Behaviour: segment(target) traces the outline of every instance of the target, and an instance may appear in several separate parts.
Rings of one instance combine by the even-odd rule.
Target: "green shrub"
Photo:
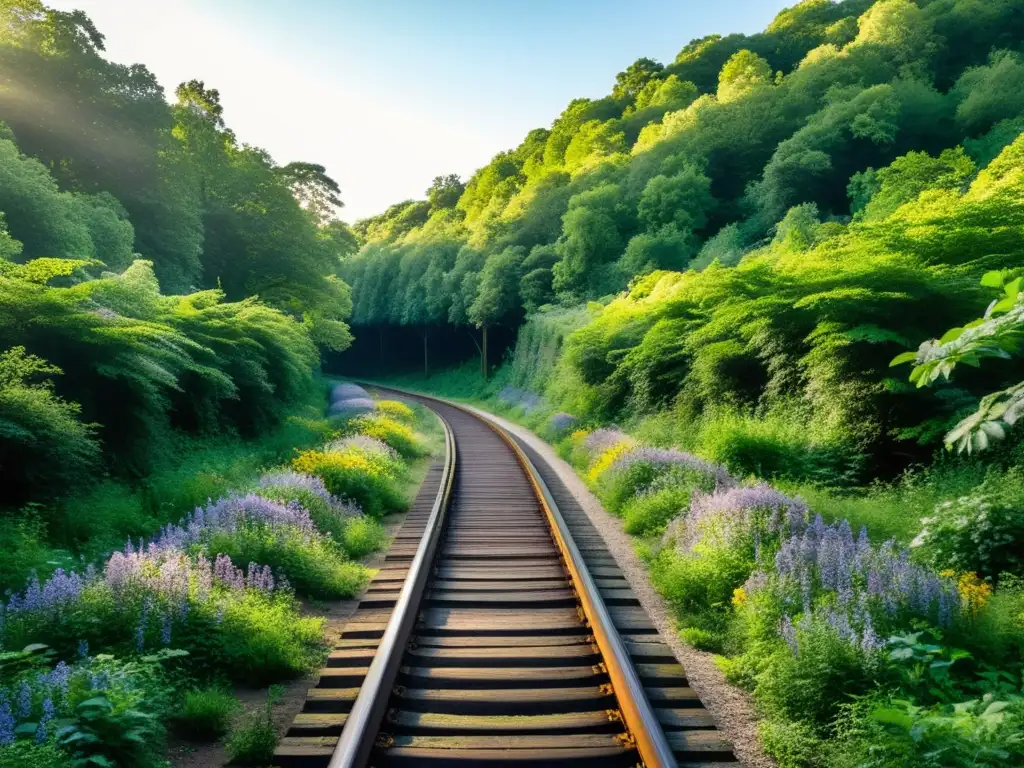
[[[624,527],[627,533],[637,536],[644,536],[659,533],[669,521],[678,516],[685,514],[690,502],[691,490],[682,486],[670,486],[652,492],[639,495],[627,501],[622,508],[621,514],[624,519]]]
[[[215,667],[233,679],[256,685],[292,678],[307,672],[319,663],[323,649],[323,619],[299,616],[293,601],[286,595],[265,595],[247,590],[242,598],[227,603],[214,637],[217,645],[211,652]]]
[[[0,550],[5,554],[0,560],[0,592],[7,589],[21,589],[25,582],[25,575],[34,570],[44,576],[56,566],[70,567],[74,564],[74,560],[67,551],[53,549],[46,542],[46,529],[36,510],[31,508],[22,511],[17,518],[5,520],[0,524]]]
[[[243,563],[253,562],[269,566],[276,575],[285,576],[299,594],[321,598],[345,598],[355,596],[369,580],[368,572],[362,565],[347,561],[338,545],[321,535],[310,535],[297,528],[278,528],[256,524],[245,524],[230,532],[217,532],[205,543],[210,555],[227,554],[234,562]]]
[[[150,536],[166,523],[176,521],[193,510],[236,489],[249,486],[264,466],[290,459],[296,448],[306,448],[322,438],[319,420],[290,416],[278,427],[251,441],[215,439],[169,438],[167,454],[145,479],[133,484],[109,479],[64,501],[49,514],[50,535],[58,542],[86,555],[87,559],[98,558],[123,546],[126,540]]]
[[[859,475],[861,459],[853,449],[818,437],[813,425],[809,426],[807,415],[798,410],[790,411],[780,409],[761,416],[753,416],[730,410],[717,410],[704,417],[697,440],[699,453],[710,460],[723,464],[735,475],[743,477],[807,479],[827,482],[832,485],[851,484]]]
[[[318,661],[323,648],[322,619],[301,616],[292,593],[280,590],[270,593],[259,589],[215,586],[204,595],[199,587],[200,574],[193,572],[187,578],[195,586],[184,601],[159,591],[159,577],[115,593],[102,578],[85,587],[79,596],[56,610],[47,608],[8,614],[2,629],[5,647],[24,647],[33,643],[45,643],[67,658],[73,658],[82,640],[91,648],[127,655],[165,646],[164,630],[171,629],[169,640],[175,648],[187,651],[186,665],[195,675],[222,676],[255,684],[291,678],[310,670]],[[145,562],[142,567],[156,573],[169,562],[169,571],[178,572],[191,570],[182,558]]]
[[[350,557],[357,559],[364,557],[383,548],[387,540],[386,532],[378,522],[366,517],[354,517],[346,521],[342,538],[342,546]]]
[[[1024,763],[1024,704],[1019,698],[986,694],[972,699],[927,707],[918,706],[903,696],[887,699],[880,697],[867,700],[861,720],[850,725],[840,722],[840,738],[830,745],[828,752],[830,768],[856,768],[867,764],[884,768],[901,768],[908,766],[927,768],[1000,768]]]
[[[780,639],[775,641],[775,652],[766,643],[749,652],[757,657],[754,696],[759,707],[771,718],[803,723],[820,733],[833,719],[840,706],[852,697],[864,694],[878,683],[878,674],[869,658],[856,646],[842,639],[826,620],[815,615],[809,626],[798,626],[796,630],[799,653],[793,653]]]
[[[219,686],[210,686],[202,688],[197,688],[186,691],[183,697],[179,708],[174,715],[173,720],[176,729],[183,737],[199,741],[213,741],[224,735],[228,730],[231,719],[240,706],[239,702],[230,692]]]
[[[1016,470],[987,480],[972,493],[937,505],[932,515],[923,519],[921,531],[912,543],[939,569],[974,572],[984,577],[994,578],[1005,572],[1024,575],[1024,472]]]
[[[722,649],[722,639],[719,634],[708,630],[697,627],[684,627],[679,633],[682,640],[693,647],[699,650],[711,652],[720,652]]]
[[[655,479],[659,473],[657,468],[647,462],[636,462],[623,469],[608,468],[597,476],[596,485],[598,495],[606,509],[614,514],[621,515],[624,505],[634,498],[640,492],[646,489]]]
[[[651,579],[655,587],[678,612],[686,614],[699,614],[713,609],[719,611],[727,610],[735,589],[745,582],[755,564],[746,554],[736,548],[722,544],[706,543],[695,553],[680,553],[672,549],[662,550],[651,564]]]
[[[283,504],[297,503],[308,511],[318,530],[329,536],[336,541],[342,541],[346,529],[347,518],[336,511],[332,504],[313,491],[300,487],[281,485],[257,488],[256,493],[264,498]]]
[[[233,764],[247,766],[266,766],[272,761],[277,742],[277,737],[273,727],[271,715],[271,704],[269,698],[266,707],[258,712],[248,713],[230,733],[225,744],[227,753]]]
[[[1012,668],[1024,657],[1024,577],[1003,574],[997,587],[988,599],[984,607],[973,616],[967,625],[946,640],[973,653],[976,659],[988,665]]]
[[[155,756],[163,739],[164,730],[160,721],[154,713],[133,708],[117,708],[105,694],[97,694],[77,706],[71,723],[62,728],[57,735],[57,744],[72,756],[75,765],[124,766],[157,766],[161,761]]]
[[[30,741],[20,740],[6,746],[0,746],[0,768],[80,768],[73,763],[70,755],[54,745],[48,744],[37,745]]]
[[[0,334],[0,466],[4,467],[4,488],[0,490],[0,502],[21,504],[36,496],[54,496],[70,485],[89,482],[99,460],[99,445],[95,437],[95,425],[83,424],[80,419],[81,407],[56,395],[49,377],[61,374],[62,370],[33,355],[26,354],[25,347],[19,345],[3,351],[3,338]]]
[[[779,768],[814,768],[821,765],[822,742],[816,735],[814,729],[804,723],[770,719],[761,721],[758,725],[758,734],[766,752],[777,760]]]

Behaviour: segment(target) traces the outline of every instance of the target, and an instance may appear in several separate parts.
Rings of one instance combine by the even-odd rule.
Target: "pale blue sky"
[[[161,0],[49,0],[52,7],[84,9],[107,37],[108,56],[120,62],[144,62],[157,76],[172,98],[176,84],[195,77],[220,90],[227,123],[243,141],[265,148],[281,163],[303,160],[324,164],[341,185],[344,201],[343,218],[350,221],[373,214],[402,199],[421,196],[435,175],[456,172],[466,177],[498,152],[515,146],[532,127],[548,127],[573,97],[601,97],[609,92],[616,73],[643,55],[668,63],[689,40],[709,33],[760,32],[780,9],[796,2],[780,0],[509,0]]]

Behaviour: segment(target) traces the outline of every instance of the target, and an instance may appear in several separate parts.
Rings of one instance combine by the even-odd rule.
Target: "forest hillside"
[[[808,438],[826,448],[834,468],[855,482],[898,473],[939,446],[943,434],[981,395],[1019,379],[1020,367],[1010,363],[989,367],[983,377],[958,376],[955,388],[917,389],[888,360],[955,325],[975,318],[987,295],[978,282],[987,271],[1020,265],[1020,148],[1010,146],[1024,128],[1024,19],[1019,2],[960,0],[808,0],[782,12],[761,34],[714,36],[688,43],[670,64],[642,58],[620,72],[608,97],[574,100],[549,128],[532,130],[518,147],[499,154],[464,184],[455,176],[439,176],[422,201],[406,201],[354,226],[366,243],[342,268],[353,289],[353,322],[361,342],[341,363],[355,371],[422,367],[431,337],[464,339],[471,330],[480,348],[488,328],[504,332],[487,363],[494,366],[529,312],[558,325],[563,311],[585,326],[570,337],[559,379],[573,410],[605,420],[675,406],[695,415],[714,405],[777,413],[811,425]],[[409,346],[387,361],[387,338],[403,328],[423,336],[422,352]],[[586,319],[571,308],[598,299]]]
[[[621,72],[606,98],[574,100],[549,128],[539,128],[466,180],[439,175],[424,200],[403,202],[353,227],[365,243],[341,270],[352,287],[355,344],[331,365],[474,403],[529,427],[551,442],[631,537],[686,644],[711,653],[725,680],[750,692],[762,747],[784,768],[953,768],[1024,765],[1024,559],[1024,436],[1018,424],[1024,405],[1024,5],[1010,0],[806,0],[784,11],[761,34],[714,36],[690,42],[671,63],[640,59]]]

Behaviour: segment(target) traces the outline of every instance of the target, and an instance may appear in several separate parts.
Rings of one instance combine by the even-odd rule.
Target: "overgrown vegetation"
[[[48,750],[64,761],[84,761],[99,754],[117,766],[159,765],[167,720],[191,739],[217,739],[228,731],[237,702],[220,685],[210,686],[208,680],[261,685],[301,675],[323,659],[323,620],[300,614],[299,597],[334,598],[354,596],[368,580],[368,570],[356,560],[384,544],[384,529],[351,498],[335,495],[320,478],[283,467],[267,471],[198,508],[178,522],[163,526],[155,536],[128,543],[96,566],[56,571],[45,580],[36,575],[4,602],[0,642],[5,649],[26,649],[0,654],[0,759],[43,760]],[[359,457],[372,469],[386,462],[388,476],[373,479],[401,504],[409,465],[393,448],[359,430],[376,422],[336,417],[308,429],[328,438],[319,455]],[[228,750],[239,760],[263,760],[276,743],[273,729],[264,716],[233,731]],[[421,454],[428,442],[416,432],[417,415],[399,403],[369,400],[375,411],[379,407]]]
[[[425,201],[407,201],[354,227],[369,241],[343,268],[353,288],[353,323],[375,335],[388,324],[418,328],[428,343],[433,328],[510,326],[546,304],[570,307],[633,288],[569,343],[571,362],[566,374],[583,381],[587,403],[606,419],[678,404],[695,414],[711,405],[779,412],[792,424],[812,423],[814,449],[783,470],[812,474],[840,470],[857,482],[927,457],[943,429],[981,389],[968,377],[942,394],[915,391],[886,373],[884,362],[942,326],[970,318],[981,292],[975,281],[988,269],[1011,266],[1019,260],[1018,163],[1014,151],[992,162],[1023,130],[1020,51],[1024,28],[1015,3],[965,0],[807,0],[785,10],[761,34],[712,36],[689,43],[670,64],[641,59],[622,71],[605,99],[575,99],[548,129],[539,128],[462,183],[439,177]],[[690,268],[686,276],[656,272]]]
[[[351,308],[348,288],[337,276],[341,258],[354,247],[354,236],[333,215],[340,203],[336,185],[319,167],[303,162],[278,167],[264,151],[242,144],[225,125],[217,91],[195,80],[178,88],[172,105],[146,67],[114,64],[103,57],[104,38],[84,13],[50,10],[36,0],[14,0],[0,8],[0,392],[0,462],[4,475],[0,508],[76,497],[105,476],[135,482],[168,465],[184,440],[215,435],[255,437],[276,426],[311,390],[320,347],[343,350],[352,340],[344,320]]]

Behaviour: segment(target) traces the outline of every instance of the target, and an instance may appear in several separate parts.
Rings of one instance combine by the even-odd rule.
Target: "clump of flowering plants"
[[[352,522],[363,517],[362,508],[353,500],[335,495],[328,491],[322,478],[286,469],[265,473],[260,479],[255,492],[265,498],[281,503],[298,503],[308,512],[318,530],[339,542],[344,541],[346,531]]]
[[[159,651],[136,660],[122,660],[106,654],[90,656],[87,645],[83,643],[78,656],[69,662],[61,661],[52,666],[51,653],[42,647],[5,655],[5,660],[15,661],[15,671],[6,670],[0,678],[0,763],[4,755],[1,751],[19,741],[42,745],[55,743],[68,749],[75,745],[65,738],[75,731],[82,708],[90,702],[102,701],[114,718],[131,711],[146,713],[152,723],[142,759],[155,757],[161,753],[164,730],[157,717],[169,711],[171,682],[167,675],[168,667],[188,656],[182,651]]]
[[[817,515],[809,525],[784,537],[773,557],[759,559],[757,569],[743,587],[749,596],[761,594],[773,602],[781,614],[777,631],[795,655],[800,653],[797,629],[818,620],[827,625],[840,640],[859,647],[867,656],[880,651],[887,635],[918,621],[948,629],[962,612],[961,598],[955,581],[911,561],[909,551],[890,541],[873,547],[864,528],[855,538],[847,520],[828,525]]]
[[[171,541],[189,533],[182,528],[149,544],[129,545],[109,558],[101,572],[90,567],[82,574],[57,571],[43,583],[33,576],[24,592],[10,596],[3,612],[2,639],[4,648],[20,648],[39,642],[52,646],[62,657],[71,658],[83,641],[92,647],[130,654],[171,647],[190,651],[192,665],[199,669],[220,669],[233,676],[280,677],[301,672],[309,664],[320,642],[317,620],[301,619],[288,581],[275,577],[269,567],[251,562],[243,570],[223,553],[212,559],[201,553],[192,556]],[[264,644],[264,654],[246,662],[236,651]]]
[[[591,471],[591,476],[604,503],[613,511],[617,512],[636,497],[657,493],[671,487],[708,491],[732,486],[734,481],[725,469],[678,450],[636,445],[623,441],[599,456]]]
[[[577,424],[578,420],[575,416],[564,412],[558,412],[551,415],[548,420],[548,431],[556,438],[560,438],[568,433]]]

